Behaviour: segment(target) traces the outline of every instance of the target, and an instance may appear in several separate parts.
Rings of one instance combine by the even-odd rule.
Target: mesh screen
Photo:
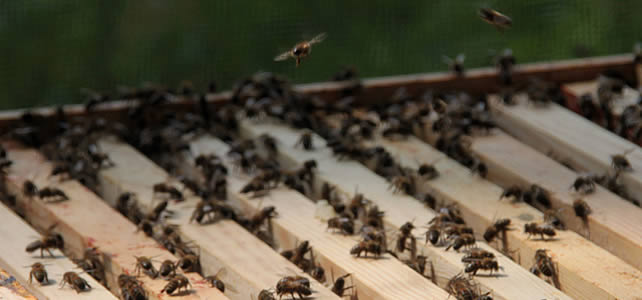
[[[0,109],[83,101],[78,91],[84,86],[98,90],[111,90],[117,85],[137,85],[146,80],[174,87],[182,79],[192,80],[199,89],[214,79],[221,89],[229,88],[236,80],[260,70],[281,73],[298,83],[329,80],[343,66],[354,66],[362,77],[437,71],[447,69],[441,55],[455,56],[460,52],[466,54],[466,68],[490,65],[489,51],[512,47],[519,63],[631,52],[633,43],[642,38],[642,0],[584,0],[428,1],[424,0],[318,1],[245,1],[241,0],[189,1],[90,1],[86,0],[20,1],[0,0]],[[321,32],[327,32],[328,39],[313,49],[312,55],[297,69],[292,61],[276,63],[272,58],[302,39],[312,37]],[[512,17],[514,27],[503,33],[477,18],[477,8],[488,5]]]

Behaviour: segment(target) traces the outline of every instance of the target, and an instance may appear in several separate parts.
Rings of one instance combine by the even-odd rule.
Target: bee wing
[[[455,57],[456,62],[460,63],[460,64],[464,62],[465,58],[465,54],[461,53],[462,54],[457,55],[456,59]]]
[[[228,284],[230,283],[225,283],[225,287],[226,291],[228,290],[234,293],[238,293],[239,291],[235,288],[233,287],[235,286]]]
[[[322,42],[327,36],[327,34],[326,33],[322,33],[318,35],[314,37],[314,38],[309,41],[309,44],[314,44]]]
[[[218,277],[225,274],[226,272],[226,268],[221,268],[221,269],[217,271],[217,273],[213,276]]]
[[[279,55],[274,58],[274,61],[283,61],[291,57],[292,57],[291,51],[290,50],[288,51],[283,53]]]

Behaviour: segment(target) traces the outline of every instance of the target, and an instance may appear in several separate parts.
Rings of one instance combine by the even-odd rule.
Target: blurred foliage
[[[270,1],[223,0],[207,1],[169,1],[165,0],[115,1],[68,0],[46,1],[24,0],[20,1],[0,0],[0,109],[83,101],[78,91],[84,86],[98,90],[111,90],[118,85],[135,85],[148,81],[174,86],[186,78],[202,89],[211,80],[215,80],[221,89],[228,89],[236,80],[260,70],[284,74],[296,82],[325,81],[344,66],[355,66],[362,77],[437,71],[446,69],[441,55],[455,56],[461,52],[467,54],[466,67],[478,67],[490,64],[489,50],[511,47],[520,63],[630,52],[633,44],[642,37],[641,0],[556,0],[454,1],[450,0],[294,1],[290,0]],[[327,40],[313,48],[313,54],[296,69],[293,61],[274,62],[273,57],[305,38],[309,38],[321,32],[328,32]],[[477,18],[477,9],[483,6],[492,7],[512,17],[513,28],[503,33]]]

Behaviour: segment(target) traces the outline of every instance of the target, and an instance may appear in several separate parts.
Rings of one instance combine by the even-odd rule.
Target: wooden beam
[[[565,161],[578,171],[590,172],[598,174],[602,174],[611,168],[611,155],[624,154],[633,167],[633,172],[624,172],[621,177],[629,195],[638,201],[642,202],[642,151],[640,147],[614,134],[584,118],[556,104],[552,103],[545,107],[535,107],[526,103],[525,95],[520,95],[516,97],[521,104],[513,106],[506,106],[500,103],[495,96],[488,97],[494,119],[501,128],[521,141],[543,153],[549,153],[554,157]]]
[[[489,176],[491,180],[505,187],[516,185],[526,187],[536,183],[550,192],[553,207],[562,209],[559,214],[568,228],[586,237],[587,228],[582,220],[574,215],[573,201],[581,198],[587,202],[592,210],[592,214],[588,216],[588,229],[590,233],[589,239],[596,244],[607,250],[642,271],[642,213],[642,209],[599,186],[592,194],[583,196],[569,189],[579,174],[570,170],[546,156],[523,144],[500,131],[488,136],[474,137],[471,149],[489,168]]]
[[[71,260],[57,253],[56,258],[40,258],[39,254],[29,254],[24,251],[25,246],[34,241],[39,239],[40,235],[7,207],[0,203],[0,219],[2,219],[2,226],[0,226],[0,234],[3,240],[3,244],[0,248],[0,265],[3,269],[8,270],[19,283],[18,285],[7,284],[7,287],[12,289],[15,296],[25,292],[20,284],[24,285],[34,295],[40,299],[85,299],[88,294],[78,294],[71,288],[58,288],[64,273],[70,271],[81,272]],[[90,292],[92,299],[114,300],[118,299],[104,287],[87,274],[83,274],[80,276],[86,280],[92,288]],[[37,262],[44,264],[47,271],[50,284],[42,286],[33,278],[33,283],[29,283],[30,266]],[[26,293],[26,298],[33,297]]]
[[[473,94],[489,93],[498,92],[499,88],[496,69],[492,67],[467,70],[465,78],[458,78],[447,72],[395,76],[366,79],[362,80],[362,91],[355,96],[358,103],[367,104],[380,103],[389,99],[399,87],[406,87],[411,94],[421,93],[428,89],[449,91],[456,90],[466,91]],[[534,76],[561,84],[571,82],[591,80],[608,70],[620,73],[626,81],[633,85],[636,79],[633,60],[630,54],[597,57],[549,62],[541,62],[518,65],[513,74],[513,81],[516,86],[526,83],[530,77]],[[329,101],[340,99],[344,90],[352,85],[352,83],[340,82],[325,82],[321,83],[304,84],[294,87],[299,91],[306,94],[319,96]],[[126,101],[114,101],[99,105],[92,114],[107,119],[122,118],[131,104]],[[11,126],[14,121],[18,120],[25,109],[0,111],[0,133],[6,132]],[[182,99],[177,99],[165,105],[175,111],[182,111],[191,110],[195,104],[192,100]],[[233,94],[228,91],[208,95],[208,101],[215,104],[227,102]],[[66,110],[69,117],[85,116],[84,105],[67,105]],[[31,110],[35,113],[47,117],[55,116],[56,107],[44,107]]]
[[[279,188],[275,190],[271,190],[269,195],[258,200],[249,198],[245,195],[238,192],[252,178],[239,174],[228,175],[228,195],[245,210],[253,214],[261,208],[269,205],[275,206],[279,216],[272,220],[275,232],[275,238],[281,249],[291,249],[295,247],[296,241],[308,240],[313,248],[315,256],[326,271],[333,270],[335,275],[351,273],[360,299],[444,299],[448,297],[447,293],[397,260],[385,255],[383,259],[374,260],[368,259],[358,259],[349,254],[350,250],[358,241],[353,237],[328,233],[326,224],[315,217],[315,204],[301,194],[288,189]],[[192,153],[194,157],[200,154],[211,153],[224,157],[229,148],[226,144],[217,139],[206,136],[202,136],[190,144]],[[226,158],[226,163],[231,170],[232,166]],[[186,162],[191,163],[193,159]]]
[[[163,249],[153,240],[138,232],[135,226],[117,212],[104,203],[101,199],[75,180],[70,180],[62,182],[49,176],[53,167],[39,152],[11,142],[4,145],[13,164],[6,181],[8,190],[17,196],[17,206],[32,225],[41,230],[57,222],[56,231],[65,237],[65,248],[73,257],[82,257],[84,251],[88,246],[97,247],[101,253],[105,267],[108,287],[116,294],[121,293],[117,283],[117,278],[120,274],[133,272],[136,261],[135,256],[147,256],[161,261],[168,259],[174,261],[178,259]],[[48,204],[36,198],[32,199],[22,193],[22,185],[27,180],[31,180],[39,187],[54,186],[62,190],[71,199],[63,202]],[[178,299],[227,299],[223,294],[205,284],[202,277],[194,273],[185,274],[193,285],[193,292],[187,295],[172,297]],[[160,292],[167,283],[162,279],[153,280],[145,276],[139,278],[150,299],[162,299]]]
[[[526,223],[544,219],[542,213],[524,203],[511,203],[507,201],[499,201],[502,192],[501,188],[483,179],[473,175],[469,170],[430,146],[413,137],[401,141],[377,140],[376,144],[385,148],[405,167],[416,168],[423,163],[433,164],[442,175],[417,187],[422,191],[429,192],[448,203],[456,203],[462,211],[465,220],[478,232],[482,232],[498,218],[510,218],[512,226],[517,229],[508,232],[509,247],[518,250],[520,254],[521,265],[527,268],[531,267],[534,253],[538,249],[549,249],[559,266],[559,276],[562,290],[568,295],[577,299],[592,299],[599,298],[620,299],[629,298],[642,293],[642,273],[615,256],[587,241],[576,233],[568,231],[558,231],[556,241],[546,241],[530,239],[521,231]],[[628,290],[628,286],[639,286],[640,290],[634,291]],[[593,272],[585,272],[588,267]]]
[[[278,148],[283,159],[298,164],[310,159],[315,159],[319,164],[318,178],[332,184],[351,197],[357,189],[367,198],[380,207],[386,214],[384,219],[388,227],[397,229],[407,221],[415,220],[416,224],[426,224],[437,214],[412,197],[392,193],[388,188],[389,183],[369,170],[359,163],[352,161],[344,161],[338,162],[329,149],[320,147],[326,143],[321,137],[315,135],[313,139],[318,148],[313,151],[304,151],[294,147],[301,132],[281,125],[261,123],[241,122],[241,130],[246,137],[256,137],[265,133],[269,134],[279,141]],[[528,295],[534,299],[564,299],[568,297],[559,291],[531,274],[499,252],[491,250],[499,259],[499,263],[504,267],[504,272],[508,276],[499,278],[489,277],[481,277],[475,278],[485,289],[492,290],[496,299],[514,299]],[[434,265],[438,275],[438,284],[443,287],[450,278],[462,271],[464,266],[461,262],[461,255],[443,249],[430,246],[425,246],[420,249],[435,261]],[[478,246],[488,249],[492,248],[480,241]]]
[[[280,279],[291,270],[297,270],[297,267],[236,223],[229,221],[223,221],[208,225],[201,225],[189,222],[192,212],[201,199],[190,194],[183,203],[172,203],[168,207],[173,213],[168,223],[179,225],[179,231],[183,240],[190,241],[200,249],[201,267],[205,276],[215,274],[223,267],[227,271],[219,277],[224,282],[232,286],[234,290],[228,288],[225,293],[232,299],[246,300],[257,296],[261,290],[273,288]],[[100,189],[105,200],[113,205],[121,193],[127,191],[137,195],[139,205],[144,212],[150,212],[154,206],[153,184],[173,181],[165,171],[129,145],[113,139],[104,139],[99,142],[101,148],[116,165],[99,173]],[[315,299],[340,299],[328,289],[314,280],[312,287],[315,292]]]
[[[562,90],[567,98],[567,107],[579,113],[579,105],[578,101],[581,96],[587,94],[591,94],[596,104],[599,105],[599,102],[597,92],[599,84],[597,80],[592,80],[590,81],[586,81],[570,83],[562,85]],[[616,94],[613,100],[613,106],[612,110],[614,115],[618,118],[626,107],[637,104],[640,97],[640,92],[626,85],[621,95]]]
[[[11,300],[36,300],[38,299],[25,289],[23,285],[19,283],[16,279],[16,277],[10,274],[6,271],[0,267],[0,299]]]

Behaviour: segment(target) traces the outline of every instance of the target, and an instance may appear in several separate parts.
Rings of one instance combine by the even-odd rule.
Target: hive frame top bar
[[[499,91],[498,74],[495,66],[468,70],[462,78],[456,77],[452,72],[441,72],[391,76],[366,79],[362,80],[362,89],[356,97],[357,101],[362,104],[371,104],[388,99],[399,87],[405,87],[410,94],[422,92],[428,89],[439,90],[462,90],[472,94],[491,93]],[[634,62],[631,53],[618,55],[548,62],[542,62],[517,65],[513,75],[514,86],[519,86],[533,76],[561,84],[571,82],[594,80],[599,74],[609,70],[617,72],[630,84],[634,86],[637,81]],[[295,89],[305,94],[319,96],[328,101],[340,99],[344,90],[354,84],[353,82],[322,82],[297,85]],[[131,102],[120,100],[99,105],[92,113],[107,118],[118,115],[129,107]],[[25,109],[0,111],[0,133],[4,131],[25,112]],[[230,99],[232,94],[229,90],[224,92],[208,95],[207,100],[211,103],[224,103]],[[83,104],[65,105],[65,111],[68,116],[81,116],[86,114]],[[194,101],[182,99],[165,104],[180,110],[187,110],[193,107]],[[50,117],[55,116],[56,107],[43,107],[30,110],[44,117]]]

